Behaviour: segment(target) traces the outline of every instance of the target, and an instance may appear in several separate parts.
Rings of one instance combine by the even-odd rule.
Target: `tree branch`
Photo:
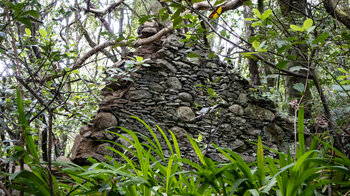
[[[78,59],[76,61],[70,71],[72,71],[80,68],[83,67],[83,63],[89,58],[93,55],[99,52],[107,47],[115,45],[123,46],[127,46],[129,45],[127,41],[128,40],[124,40],[120,42],[110,41],[108,41],[104,43],[97,45],[91,49]],[[154,35],[153,36],[142,39],[137,40],[131,43],[130,45],[135,48],[139,47],[140,46],[149,44],[158,40],[163,36],[172,31],[173,31],[173,27],[167,27],[165,28],[164,28]],[[52,80],[60,77],[64,75],[62,74],[58,74],[60,75],[54,75],[48,76],[42,80],[42,82]]]
[[[217,8],[222,7],[222,13],[223,13],[230,10],[234,10],[243,5],[244,1],[245,2],[249,0],[231,0],[233,1],[228,1],[219,5],[218,5],[214,7],[206,1],[201,2],[193,4],[193,8],[197,10],[209,10],[213,9],[213,11],[212,13],[216,12]]]
[[[96,14],[103,15],[109,12],[114,9],[122,3],[123,3],[124,0],[120,0],[117,2],[112,3],[103,9],[100,9],[102,10],[87,8],[89,9],[84,9],[85,11],[90,12]]]
[[[350,29],[350,16],[344,11],[337,7],[338,4],[340,0],[323,0],[323,3],[326,10],[330,15],[342,23],[349,29]]]
[[[97,44],[92,40],[87,31],[82,25],[79,21],[79,25],[82,31],[82,33],[88,43],[92,48],[96,46]],[[105,56],[115,63],[118,59],[112,54],[106,50],[104,49],[103,48],[102,52]]]
[[[89,51],[76,61],[72,69],[73,70],[81,68],[83,63],[90,57],[100,51],[107,47],[112,46],[117,44],[121,46],[127,46],[127,42],[128,41],[124,40],[120,42],[110,41],[106,42],[96,46],[93,48],[89,50]],[[138,40],[134,41],[131,45],[136,48],[142,45],[146,45],[158,40],[164,35],[172,31],[172,28],[163,28],[163,29],[154,35],[153,36]]]

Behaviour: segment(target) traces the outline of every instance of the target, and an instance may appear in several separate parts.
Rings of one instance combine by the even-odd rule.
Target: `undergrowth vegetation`
[[[118,161],[110,156],[105,156],[108,161],[103,162],[90,158],[91,166],[81,166],[68,162],[52,162],[55,169],[51,176],[46,163],[40,162],[36,150],[32,148],[34,142],[29,137],[25,139],[29,153],[21,147],[13,146],[13,155],[5,161],[10,162],[17,162],[21,157],[29,168],[15,173],[0,173],[4,176],[8,176],[6,182],[11,189],[21,191],[29,195],[50,195],[50,181],[52,181],[52,195],[187,195],[281,195],[286,196],[303,195],[326,195],[330,189],[333,195],[348,195],[350,187],[350,160],[338,150],[333,148],[331,144],[323,141],[321,136],[314,136],[310,146],[305,146],[303,129],[303,123],[298,123],[298,146],[294,155],[290,152],[285,153],[264,148],[260,136],[257,145],[257,154],[256,161],[248,164],[236,152],[214,145],[217,151],[227,158],[228,162],[222,163],[215,162],[209,158],[204,156],[196,140],[188,136],[190,142],[199,159],[199,162],[183,158],[175,135],[169,130],[169,137],[158,125],[156,133],[143,121],[137,117],[133,117],[142,122],[150,133],[151,138],[134,131],[121,127],[122,130],[133,138],[113,132],[109,132],[122,138],[131,145],[127,146],[110,141],[113,147],[105,147],[119,155]],[[161,135],[171,153],[171,157],[165,157],[158,135]],[[19,106],[19,112],[23,125],[27,124],[24,120],[24,114]],[[270,151],[276,153],[274,157],[264,155],[264,151]],[[303,110],[300,108],[298,121],[303,121]],[[337,156],[326,154],[330,151]]]

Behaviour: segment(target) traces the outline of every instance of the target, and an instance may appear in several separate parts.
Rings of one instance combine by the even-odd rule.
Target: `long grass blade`
[[[24,130],[24,136],[26,144],[27,147],[29,151],[33,158],[33,161],[37,163],[39,163],[39,156],[32,136],[30,133],[30,128],[28,123],[26,117],[24,109],[23,104],[19,91],[18,87],[16,88],[17,94],[17,105],[19,117],[20,124],[21,124]]]

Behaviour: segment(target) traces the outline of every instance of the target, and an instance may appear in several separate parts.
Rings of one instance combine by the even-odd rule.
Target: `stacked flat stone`
[[[211,144],[212,142],[221,147],[228,148],[238,153],[247,161],[255,161],[256,147],[249,142],[257,142],[257,138],[261,135],[264,145],[273,149],[286,150],[286,141],[292,138],[293,131],[292,121],[281,117],[276,112],[274,103],[261,95],[258,91],[252,90],[247,80],[232,72],[232,66],[223,63],[216,57],[212,58],[209,51],[199,44],[189,46],[182,42],[183,37],[174,33],[164,37],[159,41],[138,49],[131,55],[144,56],[149,67],[142,67],[130,75],[133,82],[121,82],[111,84],[101,92],[104,97],[98,112],[91,125],[81,129],[80,134],[76,139],[72,151],[72,160],[79,164],[87,164],[86,157],[90,156],[102,160],[104,155],[113,155],[104,147],[111,144],[100,140],[111,140],[127,145],[124,140],[106,132],[106,128],[124,134],[117,126],[124,127],[151,137],[147,129],[141,123],[130,116],[137,116],[153,127],[164,148],[165,156],[170,156],[170,152],[160,133],[153,125],[158,124],[165,132],[170,129],[177,136],[182,156],[198,161],[194,151],[186,135],[196,138],[200,135],[204,136],[200,144],[205,155],[216,161],[222,162],[226,159],[219,154]],[[151,29],[151,24],[147,23],[147,32],[156,32]],[[197,54],[190,58],[187,54]],[[121,68],[124,63],[118,63]]]

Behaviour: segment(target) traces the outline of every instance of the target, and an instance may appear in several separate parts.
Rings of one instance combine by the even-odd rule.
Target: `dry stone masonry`
[[[187,138],[187,134],[195,138],[202,134],[203,138],[199,144],[206,156],[218,161],[226,161],[219,155],[211,144],[212,142],[222,147],[228,148],[238,153],[247,161],[254,161],[256,152],[255,146],[248,141],[255,142],[260,135],[265,145],[271,148],[281,150],[285,149],[285,140],[292,138],[292,122],[281,117],[274,111],[275,103],[261,96],[258,91],[252,90],[247,81],[231,71],[233,67],[223,63],[216,57],[210,57],[210,51],[198,44],[189,46],[182,42],[183,37],[174,33],[163,37],[160,41],[141,47],[120,62],[116,64],[114,68],[124,69],[126,63],[130,63],[131,57],[142,56],[149,66],[136,65],[138,70],[130,74],[132,81],[122,80],[110,83],[102,92],[104,99],[101,103],[97,114],[89,126],[81,128],[80,133],[76,138],[72,151],[72,160],[79,164],[87,164],[86,156],[90,156],[104,161],[104,155],[113,155],[106,147],[111,145],[100,140],[111,140],[128,145],[124,140],[105,131],[108,129],[126,135],[117,126],[124,127],[143,134],[149,136],[147,129],[141,123],[130,116],[138,116],[153,128],[156,123],[166,132],[170,129],[177,137],[180,147],[183,156],[196,160],[196,155]],[[140,37],[146,37],[155,34],[159,29],[155,23],[147,22],[140,31]],[[161,140],[161,133],[158,138],[163,142],[163,146],[167,149],[165,141]],[[169,156],[170,150],[164,150],[165,155]]]

